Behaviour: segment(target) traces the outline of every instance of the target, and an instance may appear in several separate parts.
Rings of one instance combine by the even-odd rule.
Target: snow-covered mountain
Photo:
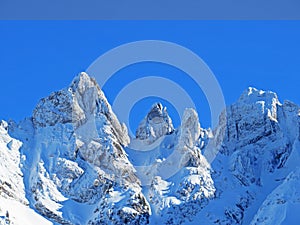
[[[159,104],[154,104],[137,129],[135,137],[129,137],[126,126],[118,120],[104,94],[94,79],[81,72],[72,82],[69,87],[53,93],[40,101],[34,110],[32,116],[18,123],[0,121],[0,224],[40,224],[178,224],[296,224],[300,219],[300,170],[300,107],[286,100],[282,105],[275,93],[250,88],[244,92],[237,102],[227,108],[220,116],[219,125],[213,130],[202,128],[199,122],[198,113],[192,109],[185,110],[180,127],[174,128],[166,108]]]

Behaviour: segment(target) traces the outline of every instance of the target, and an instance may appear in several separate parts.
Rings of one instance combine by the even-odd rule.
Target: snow
[[[123,198],[124,199],[125,196],[122,196],[122,193],[118,191],[113,191],[109,193],[110,197],[110,198],[109,202],[114,203],[120,202]]]
[[[141,191],[140,182],[134,173],[134,169],[128,160],[123,147],[127,145],[129,140],[126,128],[117,119],[103,93],[94,80],[85,73],[81,73],[76,77],[68,88],[55,92],[40,101],[33,113],[33,117],[18,124],[12,123],[11,130],[14,137],[18,137],[24,143],[21,151],[24,156],[23,168],[24,178],[23,192],[31,207],[44,216],[59,224],[84,224],[91,222],[107,221],[112,217],[121,223],[126,219],[126,215],[139,220],[146,219],[150,212],[149,207]],[[133,208],[131,212],[127,210],[123,211],[124,214],[119,214],[119,204],[128,208]],[[114,193],[118,193],[122,198],[116,206],[117,196],[103,193]],[[14,145],[9,138],[5,143],[5,147]],[[6,132],[7,124],[3,123],[3,132]],[[2,138],[8,138],[2,134]],[[108,210],[104,213],[103,209]]]
[[[294,224],[299,220],[294,217],[299,213],[300,205],[300,189],[299,191],[300,183],[300,167],[296,167],[295,171],[291,172],[283,182],[283,183],[276,188],[271,193],[266,199],[261,206],[258,211],[256,215],[253,219],[251,224]]]
[[[35,212],[34,210],[29,208],[29,207],[24,205],[17,201],[0,197],[0,217],[5,215],[8,210],[9,214],[9,219],[12,225],[52,225],[53,223],[43,217]]]
[[[134,137],[129,138],[127,128],[118,120],[104,94],[94,79],[83,73],[79,73],[69,87],[53,93],[39,102],[31,117],[17,123],[0,121],[0,224],[5,223],[7,210],[12,224],[113,224],[172,224],[176,225],[215,224],[296,224],[299,220],[300,200],[300,171],[299,167],[300,153],[300,108],[289,100],[281,104],[276,93],[249,88],[243,93],[237,102],[227,107],[220,117],[219,124],[214,131],[200,127],[197,111],[186,108],[179,128],[174,128],[166,108],[159,103],[153,105],[149,112],[141,122]]]
[[[1,158],[0,165],[0,196],[12,197],[21,202],[25,204],[29,204],[28,203],[25,197],[25,190],[22,177],[24,176],[21,170],[21,159],[19,150],[22,145],[21,142],[9,136],[8,131],[7,132],[8,124],[4,121],[0,121],[0,160]]]
[[[260,225],[266,215],[276,218],[271,222],[269,221],[265,224],[287,224],[280,219],[284,218],[291,221],[296,221],[297,215],[284,216],[285,210],[282,210],[282,214],[272,215],[277,209],[271,205],[264,203],[267,199],[272,199],[275,203],[277,198],[273,195],[269,196],[285,179],[297,166],[299,159],[299,117],[298,113],[299,107],[290,102],[280,103],[276,94],[268,91],[262,91],[252,88],[248,88],[236,103],[227,108],[227,120],[221,120],[218,129],[222,133],[213,132],[217,135],[224,135],[219,154],[216,157],[211,166],[214,171],[213,179],[217,190],[215,199],[209,202],[207,206],[198,213],[196,221],[205,224],[209,224],[217,221],[221,224],[249,224],[253,221],[259,220]],[[261,212],[260,208],[263,204],[268,205],[267,210]],[[293,195],[291,190],[286,190],[287,195]],[[213,137],[218,140],[218,136]],[[219,142],[213,142],[215,145]]]

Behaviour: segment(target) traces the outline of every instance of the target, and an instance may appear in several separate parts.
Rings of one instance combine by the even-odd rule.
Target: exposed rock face
[[[286,102],[283,106],[279,101],[276,94],[272,92],[266,92],[257,90],[253,88],[249,88],[248,92],[244,93],[236,104],[234,104],[227,109],[227,124],[219,124],[224,128],[225,136],[221,152],[226,155],[231,155],[233,160],[231,165],[231,169],[237,178],[245,185],[249,185],[253,183],[261,184],[260,175],[263,171],[270,172],[283,167],[292,150],[292,146],[298,135],[298,131],[291,127],[295,132],[292,134],[286,129],[288,125],[292,126],[293,123],[299,125],[298,106]]]
[[[150,144],[152,143],[159,138],[165,135],[172,133],[174,129],[171,118],[168,115],[166,107],[163,107],[161,103],[157,103],[155,104],[154,104],[149,112],[145,118],[140,123],[136,132],[136,138],[141,140],[145,140],[146,143]]]

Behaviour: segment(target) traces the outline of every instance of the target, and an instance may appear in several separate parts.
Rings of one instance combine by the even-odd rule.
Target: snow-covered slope
[[[21,157],[19,150],[22,145],[21,142],[11,137],[8,133],[8,123],[2,120],[0,123],[0,156],[1,160],[0,167],[0,173],[1,175],[0,180],[0,184],[1,196],[14,199],[24,204],[29,204],[25,197],[25,190],[22,177],[23,177],[23,173],[21,171],[22,164],[21,161],[25,158]]]
[[[53,93],[40,101],[34,110],[32,116],[18,123],[1,121],[0,129],[0,224],[5,224],[9,221],[14,224],[175,224],[296,224],[300,217],[297,213],[300,208],[299,174],[300,148],[300,111],[298,106],[288,101],[281,104],[275,93],[248,88],[237,101],[221,114],[219,125],[213,130],[201,128],[196,110],[186,108],[179,128],[174,128],[166,108],[159,103],[152,106],[149,112],[141,122],[136,132],[136,137],[129,137],[126,126],[119,122],[104,94],[95,81],[85,73],[80,73],[72,82],[69,87]],[[219,152],[211,163],[211,153]]]
[[[7,224],[14,225],[37,225],[35,224],[49,225],[54,224],[36,212],[32,209],[16,200],[0,197],[0,204],[1,202],[0,211],[0,224],[3,225],[9,225]]]
[[[25,196],[25,189],[23,181],[23,174],[21,170],[23,166],[23,162],[25,159],[24,155],[21,155],[19,150],[22,145],[21,142],[11,137],[8,133],[8,124],[4,121],[0,121],[0,189],[0,224],[16,224],[14,225],[22,224],[26,225],[43,224],[51,224],[51,223],[28,207],[29,203]]]
[[[281,184],[273,191],[268,196],[259,209],[252,221],[251,224],[295,224],[299,223],[299,218],[297,214],[300,212],[300,189],[299,191],[300,183],[300,170],[298,166],[294,171],[289,174],[284,180],[282,184]]]

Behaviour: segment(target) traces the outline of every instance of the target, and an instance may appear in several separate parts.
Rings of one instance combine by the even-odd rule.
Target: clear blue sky
[[[19,120],[30,115],[39,99],[48,95],[53,91],[66,87],[77,73],[85,70],[99,56],[114,47],[128,42],[149,39],[155,39],[169,41],[185,46],[199,55],[209,66],[217,78],[222,88],[227,105],[233,103],[248,86],[252,86],[277,92],[281,100],[288,99],[300,105],[299,87],[300,83],[300,21],[229,21],[225,22],[217,21],[173,21],[142,21],[138,22],[98,21],[0,21],[0,66],[1,70],[0,107],[0,118]],[[204,128],[210,124],[209,109],[204,96],[191,82],[182,78],[182,73],[174,68],[156,63],[145,63],[125,68],[116,74],[103,89],[111,102],[123,85],[130,80],[129,76],[137,76],[153,74],[170,77],[185,88],[189,88],[191,94],[201,110],[197,110]],[[149,99],[141,102],[132,110],[131,120],[133,129],[149,108],[151,103],[157,99]],[[171,106],[169,106],[175,125],[179,124],[178,117]]]

